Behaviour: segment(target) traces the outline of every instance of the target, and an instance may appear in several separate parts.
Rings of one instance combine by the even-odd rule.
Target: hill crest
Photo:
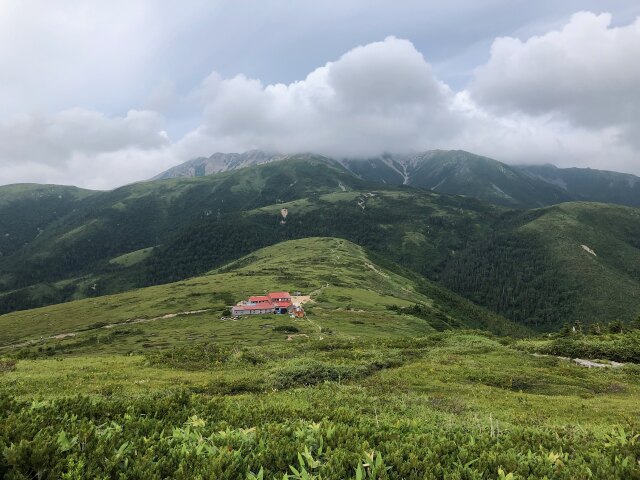
[[[491,203],[516,208],[533,208],[571,201],[594,201],[640,207],[640,177],[629,174],[591,169],[559,168],[551,165],[535,166],[510,165],[493,159],[462,150],[428,150],[413,154],[394,154],[390,153],[364,158],[337,158],[336,160],[360,178],[389,185],[406,185],[433,190],[442,193],[472,196]],[[207,158],[198,158],[176,166],[158,175],[154,179],[201,176],[290,159],[297,156],[253,150],[243,153],[215,153]]]
[[[323,237],[313,237],[287,241],[261,249],[201,276],[173,283],[133,290],[118,294],[80,300],[29,310],[15,312],[0,316],[0,345],[9,345],[50,336],[74,336],[80,332],[100,329],[106,326],[160,320],[181,314],[209,312],[218,316],[226,308],[249,295],[274,290],[300,291],[311,296],[312,308],[321,316],[337,315],[341,318],[362,317],[366,320],[367,313],[385,316],[393,315],[388,306],[409,307],[415,304],[422,305],[419,318],[407,313],[408,328],[415,328],[416,333],[455,328],[484,328],[500,333],[521,333],[525,330],[414,274],[404,277],[402,268],[393,264],[379,265],[361,247],[343,239]]]

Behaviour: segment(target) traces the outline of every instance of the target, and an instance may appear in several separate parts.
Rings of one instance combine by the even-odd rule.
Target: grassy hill
[[[0,198],[7,198],[2,224],[9,239],[20,237],[20,242],[11,240],[12,255],[0,256],[0,291],[12,293],[1,301],[4,312],[17,308],[27,308],[101,293],[96,285],[97,276],[118,270],[127,265],[113,260],[126,254],[158,245],[187,226],[207,218],[228,218],[228,214],[310,195],[330,192],[364,183],[336,163],[324,158],[301,155],[288,161],[285,168],[276,164],[215,176],[133,184],[108,192],[94,192],[75,202],[68,201],[59,209],[46,197],[38,204],[42,210],[51,203],[55,221],[37,223],[44,214],[31,221],[25,221],[24,208],[34,217],[40,211],[29,204],[24,206],[24,195],[16,196],[14,186],[0,188]],[[145,283],[144,279],[127,282],[120,279],[116,291]],[[57,292],[57,296],[40,300],[38,296],[43,291]]]
[[[4,275],[0,282],[0,311],[4,312],[86,297],[118,292],[136,287],[176,280],[198,274],[262,247],[289,239],[317,235],[344,235],[369,247],[379,245],[379,250],[394,250],[407,256],[416,248],[403,240],[405,228],[409,230],[408,237],[427,247],[420,254],[419,263],[438,264],[446,258],[450,249],[462,244],[469,229],[483,229],[495,214],[495,208],[474,200],[444,196],[408,189],[388,188],[362,181],[335,162],[321,157],[300,156],[286,161],[200,178],[175,179],[131,185],[111,192],[96,193],[61,219],[48,227],[11,256],[0,258],[0,266]],[[302,223],[294,216],[282,225],[281,208],[306,204],[310,206],[309,213],[315,216]],[[432,231],[428,238],[411,232],[414,226]],[[390,234],[397,238],[391,247],[377,238]]]
[[[12,478],[102,478],[280,478],[335,479],[510,478],[634,478],[637,474],[639,421],[634,413],[640,389],[637,364],[615,369],[587,369],[557,358],[536,356],[509,347],[510,340],[475,331],[453,329],[437,332],[449,324],[496,327],[504,321],[388,262],[341,238],[309,238],[272,245],[195,279],[0,316],[0,477]],[[305,319],[268,315],[239,319],[220,318],[223,307],[249,294],[282,287],[312,294]],[[212,309],[173,317],[177,312]]]
[[[179,282],[8,314],[0,317],[0,346],[27,342],[40,348],[73,348],[73,344],[87,347],[86,340],[97,336],[108,336],[113,325],[129,328],[133,325],[146,324],[148,320],[192,332],[210,330],[212,322],[220,330],[215,337],[227,336],[238,341],[246,341],[272,332],[271,326],[265,331],[258,322],[219,321],[223,309],[250,295],[272,290],[300,291],[311,295],[309,318],[300,328],[310,334],[317,334],[322,327],[341,337],[416,335],[444,329],[479,328],[502,334],[523,334],[525,330],[409,272],[404,276],[401,268],[391,266],[396,272],[379,265],[360,247],[342,239],[322,238],[308,238],[283,243],[262,249],[208,274]],[[135,329],[137,333],[125,335],[118,348],[140,350],[149,339]],[[183,339],[162,336],[153,340],[150,344],[181,344]],[[267,315],[261,321],[290,323],[289,319]]]
[[[410,191],[371,190],[365,193],[343,192],[252,210],[228,223],[205,221],[183,231],[149,258],[148,273],[152,278],[173,280],[172,275],[185,275],[230,258],[239,250],[243,253],[266,244],[309,235],[333,235],[346,238],[431,279],[456,292],[512,320],[537,329],[552,331],[577,320],[587,323],[634,319],[640,311],[638,296],[632,293],[640,288],[640,278],[637,273],[639,251],[637,241],[640,234],[639,211],[628,207],[599,204],[570,203],[527,212],[491,210],[481,205],[474,211],[468,199]],[[281,207],[286,207],[289,212],[285,226],[278,222]],[[582,245],[597,250],[597,258],[590,254]]]

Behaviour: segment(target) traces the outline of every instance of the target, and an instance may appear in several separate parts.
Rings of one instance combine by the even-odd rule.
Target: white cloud
[[[409,41],[389,37],[383,41],[372,43],[351,50],[335,61],[313,71],[304,80],[287,85],[279,84],[263,86],[261,82],[240,75],[230,79],[223,79],[215,72],[205,80],[197,95],[203,103],[204,112],[201,126],[181,142],[184,149],[235,150],[258,148],[287,152],[312,151],[338,155],[358,155],[375,154],[384,151],[408,151],[450,138],[460,121],[459,115],[452,113],[451,106],[454,96],[447,86],[435,78],[430,66]]]
[[[336,61],[314,70],[304,80],[287,85],[263,85],[260,81],[240,76],[225,80],[214,72],[205,80],[196,96],[202,102],[204,113],[201,126],[180,141],[181,157],[204,155],[214,151],[237,151],[256,148],[285,152],[310,151],[339,156],[362,156],[379,154],[385,151],[402,152],[438,148],[462,148],[512,163],[552,162],[560,166],[588,166],[640,173],[638,154],[632,143],[624,140],[625,131],[639,132],[632,118],[621,113],[625,99],[640,96],[640,87],[628,81],[621,96],[612,85],[614,78],[633,74],[623,68],[609,69],[610,81],[592,82],[590,93],[585,94],[579,82],[564,81],[565,92],[549,92],[545,72],[566,69],[567,61],[553,54],[539,74],[535,58],[511,63],[501,55],[503,43],[525,46],[538,42],[537,37],[525,43],[513,39],[496,41],[491,59],[478,70],[471,89],[455,93],[435,77],[429,64],[409,41],[390,37],[382,41],[355,48]],[[558,42],[568,31],[592,28],[608,30],[608,17],[579,13],[563,30],[540,37],[547,43]],[[635,30],[637,23],[617,30],[624,33],[617,36],[621,48],[630,43],[628,32]],[[575,37],[590,35],[573,33],[570,50],[579,50]],[[600,121],[590,123],[581,108]],[[614,107],[590,96],[609,98]],[[510,67],[514,72],[505,72],[506,80],[498,73]],[[526,74],[516,68],[527,63]],[[538,98],[545,95],[553,97],[543,101]]]
[[[110,187],[129,181],[137,180],[154,174],[160,166],[175,163],[175,159],[169,156],[170,141],[163,129],[164,119],[155,112],[131,110],[125,117],[107,117],[102,114],[82,109],[74,109],[61,112],[55,115],[20,115],[0,123],[0,183],[8,183],[32,181],[67,183],[71,180],[81,185],[102,188]],[[150,162],[151,158],[161,158],[165,161]]]
[[[523,41],[509,37],[496,39],[493,43],[489,61],[477,69],[470,90],[475,99],[484,106],[502,114],[516,112],[532,115],[552,115],[576,125],[591,128],[619,126],[624,130],[633,127],[637,133],[640,105],[640,17],[629,25],[615,28],[611,27],[612,16],[607,13],[598,15],[588,12],[581,12],[573,15],[568,23],[561,29]]]
[[[620,141],[620,130],[614,126],[596,129],[580,127],[550,115],[533,116],[516,113],[496,115],[479,107],[470,96],[468,91],[462,91],[456,97],[456,106],[467,117],[468,127],[459,132],[455,142],[460,148],[491,157],[507,163],[518,164],[530,164],[551,163],[561,167],[586,167],[640,174],[640,166],[638,162],[638,151],[631,146]]]
[[[168,113],[196,108],[201,112],[199,125],[173,144],[165,133],[165,117],[153,110],[132,110],[125,115],[107,115],[79,107],[54,114],[22,114],[0,119],[0,184],[22,181],[72,183],[99,189],[151,177],[175,163],[219,151],[240,151],[256,148],[287,153],[310,151],[338,156],[360,156],[441,148],[462,148],[512,163],[551,162],[563,166],[587,166],[639,173],[640,129],[640,59],[640,19],[626,26],[611,28],[611,16],[582,13],[574,15],[564,27],[523,41],[512,38],[495,39],[488,62],[478,67],[468,88],[456,92],[437,78],[428,62],[410,41],[393,37],[354,48],[337,59],[312,71],[302,80],[287,84],[267,84],[240,74],[228,79],[213,71],[191,94],[181,95],[171,80],[159,80],[145,95],[147,107]],[[9,50],[0,46],[0,65]]]

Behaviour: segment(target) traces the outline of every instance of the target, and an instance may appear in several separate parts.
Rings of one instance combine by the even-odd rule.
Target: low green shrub
[[[561,337],[545,341],[522,341],[515,344],[516,348],[536,353],[574,358],[595,359],[603,359],[620,362],[640,363],[640,331],[636,330],[615,334],[585,335],[574,335],[566,337]]]
[[[0,359],[0,374],[8,372],[13,371],[16,369],[17,360],[13,359]]]
[[[304,386],[310,386],[329,381],[333,381],[338,382],[344,379],[345,380],[358,377],[358,367],[342,365],[334,365],[311,361],[306,361],[287,367],[280,368],[272,373],[271,383],[275,389],[283,389]]]
[[[277,402],[262,402],[253,397],[199,397],[187,391],[130,398],[94,398],[79,396],[44,402],[15,402],[8,393],[0,394],[0,474],[7,479],[44,478],[112,478],[145,479],[152,478],[281,479],[285,474],[291,479],[402,479],[415,480],[427,478],[486,479],[509,479],[545,478],[563,480],[582,478],[639,478],[638,459],[640,452],[638,424],[618,425],[598,434],[583,428],[552,426],[484,426],[465,421],[421,422],[401,416],[367,415],[365,396],[343,396],[339,387],[317,387],[312,394],[303,398],[287,394]],[[429,402],[438,410],[456,412],[465,407],[434,396]]]
[[[291,333],[299,333],[300,331],[296,326],[290,325],[280,325],[273,327],[272,331],[276,332]]]
[[[179,347],[175,347],[146,354],[147,362],[151,365],[158,366],[162,366],[192,370],[210,369],[231,360],[232,356],[232,349],[211,343],[205,344],[198,344]]]

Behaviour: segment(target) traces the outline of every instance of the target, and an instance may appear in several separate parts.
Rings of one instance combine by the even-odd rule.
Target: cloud
[[[620,67],[601,72],[580,48],[579,38],[611,34],[608,15],[578,14],[562,30],[528,40],[496,39],[489,62],[478,68],[470,88],[455,93],[435,76],[430,65],[410,41],[392,37],[356,48],[310,73],[304,80],[289,84],[263,85],[260,81],[240,75],[226,80],[215,72],[205,80],[195,95],[203,109],[202,125],[178,143],[182,153],[192,152],[192,157],[215,151],[236,151],[256,148],[284,152],[312,151],[335,156],[362,156],[438,148],[467,149],[511,163],[555,163],[561,166],[591,166],[640,173],[635,145],[623,137],[627,131],[640,137],[635,117],[624,113],[625,102],[640,95],[640,77],[637,84],[626,80],[635,73],[626,71],[621,60],[613,62]],[[630,40],[640,22],[618,29],[603,50],[626,50],[628,56],[636,46]],[[599,79],[590,80],[584,73],[575,73],[575,81],[565,78],[571,71],[587,67],[599,73]],[[627,91],[617,92],[616,78],[624,78]],[[572,68],[559,51],[571,58],[582,56]]]
[[[202,125],[181,142],[184,147],[195,146],[200,149],[208,145],[209,150],[260,148],[285,152],[314,151],[337,155],[360,155],[375,154],[385,151],[407,151],[448,138],[460,122],[460,116],[452,112],[453,92],[433,74],[431,67],[410,41],[389,37],[382,41],[360,46],[308,74],[304,80],[288,84],[264,85],[259,81],[240,75],[230,79],[223,79],[216,73],[211,74],[203,83],[197,95],[203,106]]]
[[[100,113],[81,109],[71,109],[52,115],[20,115],[0,122],[0,182],[7,183],[26,181],[61,181],[67,183],[64,179],[73,179],[82,185],[100,188],[110,187],[128,181],[140,180],[140,175],[152,175],[160,165],[149,165],[149,157],[167,158],[165,165],[176,161],[173,157],[168,161],[170,142],[163,130],[164,119],[153,111],[129,111],[125,117],[108,117]]]
[[[618,128],[610,127],[591,129],[576,126],[566,121],[546,115],[532,116],[519,113],[508,113],[496,115],[477,105],[471,97],[468,91],[457,93],[456,100],[457,107],[467,117],[468,127],[459,132],[455,142],[460,148],[491,157],[512,164],[530,164],[551,163],[561,167],[588,167],[640,174],[640,166],[638,162],[638,151],[631,145],[620,141],[620,132]]]
[[[179,93],[173,81],[160,79],[144,96],[146,109],[128,111],[127,115],[106,115],[95,110],[76,108],[53,114],[21,114],[0,121],[0,184],[21,181],[71,183],[100,189],[148,178],[179,162],[218,151],[241,151],[256,148],[285,153],[311,151],[334,156],[366,156],[389,152],[408,152],[437,148],[466,149],[510,163],[552,162],[561,166],[587,166],[640,173],[640,86],[640,18],[625,26],[612,28],[610,14],[578,13],[564,26],[527,39],[499,38],[494,41],[488,61],[476,68],[468,87],[455,91],[436,76],[433,68],[411,41],[394,37],[358,46],[311,72],[298,82],[269,84],[242,74],[227,78],[215,70],[188,94]],[[173,143],[165,132],[168,115],[183,115],[195,108],[201,115],[179,140]]]
[[[477,68],[469,90],[478,103],[498,114],[520,113],[533,116],[549,115],[577,126],[592,129],[619,127],[622,134],[634,132],[629,138],[637,137],[640,122],[640,17],[627,26],[611,27],[612,15],[607,13],[598,15],[588,12],[581,12],[573,15],[570,20],[561,30],[551,31],[541,36],[534,36],[524,41],[512,37],[498,38],[493,42],[489,62]]]

